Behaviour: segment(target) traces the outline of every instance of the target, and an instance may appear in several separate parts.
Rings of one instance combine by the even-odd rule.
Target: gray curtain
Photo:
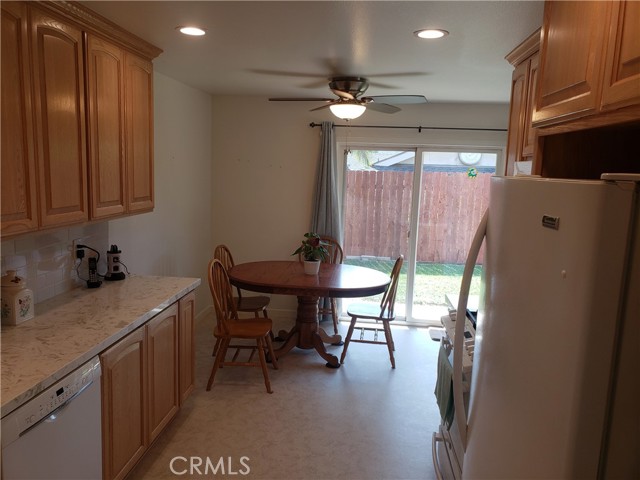
[[[321,129],[321,143],[317,174],[316,185],[313,203],[313,209],[311,231],[334,238],[342,245],[343,239],[341,209],[338,201],[337,166],[336,144],[333,126],[333,122],[323,121]],[[330,298],[319,299],[324,308],[330,308]],[[331,315],[323,315],[321,321],[331,321]]]
[[[341,212],[338,200],[336,143],[333,126],[333,122],[323,121],[321,129],[321,143],[317,174],[316,185],[313,203],[311,230],[321,235],[331,236],[342,244],[343,237]]]

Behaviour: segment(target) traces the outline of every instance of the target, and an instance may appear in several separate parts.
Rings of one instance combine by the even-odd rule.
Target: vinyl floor
[[[431,437],[440,422],[434,392],[439,343],[432,340],[427,328],[395,326],[393,332],[396,348],[396,369],[392,371],[385,346],[351,343],[344,365],[337,369],[329,369],[314,350],[294,349],[280,360],[280,370],[269,369],[273,394],[266,393],[260,368],[226,367],[219,371],[211,391],[204,390],[213,364],[211,353],[214,343],[211,333],[215,319],[213,315],[200,318],[196,326],[196,387],[176,417],[129,476],[133,479],[190,478],[310,479],[435,479],[431,455]],[[272,313],[276,330],[290,327],[292,323]],[[328,350],[339,357],[343,347],[329,345]],[[340,323],[340,334],[346,334],[348,323]],[[331,325],[322,323],[324,329],[331,330]]]

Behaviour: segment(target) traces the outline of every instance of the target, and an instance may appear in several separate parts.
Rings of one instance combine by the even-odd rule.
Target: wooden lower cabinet
[[[106,480],[124,478],[142,457],[152,443],[176,415],[181,405],[193,389],[194,355],[193,346],[194,342],[193,333],[195,294],[191,292],[122,339],[101,354],[102,376],[103,475]]]
[[[152,442],[175,415],[179,407],[178,382],[178,304],[175,303],[147,323],[149,391],[149,441]]]
[[[194,388],[195,380],[195,293],[191,292],[179,300],[179,389],[180,403],[182,405]]]
[[[102,416],[103,438],[103,479],[122,479],[143,455],[149,444],[147,430],[147,351],[146,329],[142,327],[134,331],[100,355],[102,368]]]

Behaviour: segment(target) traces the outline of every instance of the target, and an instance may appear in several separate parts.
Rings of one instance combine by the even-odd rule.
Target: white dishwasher
[[[2,419],[2,480],[23,479],[36,480],[65,479],[100,480],[102,476],[101,393],[100,383],[101,371],[99,358],[95,357]]]

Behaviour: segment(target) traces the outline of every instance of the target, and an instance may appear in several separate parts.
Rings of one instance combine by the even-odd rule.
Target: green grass
[[[450,264],[417,263],[416,268],[416,276],[414,288],[414,304],[419,305],[433,305],[446,306],[445,293],[459,293],[464,265]],[[367,267],[389,274],[394,264],[394,260],[373,258],[349,258],[344,261],[345,264]],[[397,296],[397,301],[404,302],[406,297],[406,265],[404,265],[401,272]],[[478,295],[480,290],[480,279],[482,266],[476,265],[470,288],[470,295]],[[379,301],[380,297],[370,297],[370,301]]]

